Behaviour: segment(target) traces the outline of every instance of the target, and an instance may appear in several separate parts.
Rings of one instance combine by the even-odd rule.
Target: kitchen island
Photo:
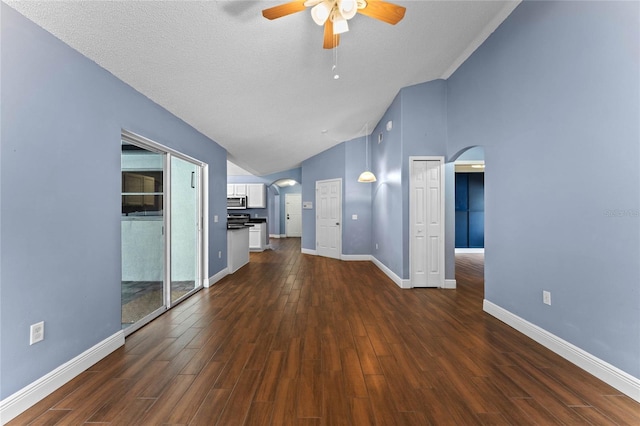
[[[239,226],[237,227],[228,227],[227,234],[227,252],[228,270],[231,275],[249,262],[249,226]]]

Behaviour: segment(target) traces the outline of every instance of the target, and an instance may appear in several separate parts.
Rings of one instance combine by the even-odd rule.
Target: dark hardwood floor
[[[459,255],[456,260],[458,290],[421,289],[401,290],[370,262],[345,262],[300,254],[300,239],[272,240],[274,250],[251,254],[251,263],[209,289],[205,289],[127,338],[124,346],[15,419],[10,425],[71,425],[94,424],[127,425],[420,425],[532,424],[640,425],[640,404],[578,368],[482,311],[483,289],[483,255]]]

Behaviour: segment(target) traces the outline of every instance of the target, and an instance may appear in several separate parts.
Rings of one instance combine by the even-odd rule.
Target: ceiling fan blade
[[[333,30],[333,23],[331,19],[329,19],[325,22],[324,31],[324,41],[323,45],[324,49],[331,49],[337,47],[339,43],[340,39],[340,34],[334,35]]]
[[[262,13],[264,17],[271,20],[275,19],[291,14],[305,10],[304,0],[297,0],[287,3],[283,4],[263,10]]]
[[[380,0],[366,0],[366,7],[358,9],[358,13],[394,25],[404,18],[406,8],[404,7]]]

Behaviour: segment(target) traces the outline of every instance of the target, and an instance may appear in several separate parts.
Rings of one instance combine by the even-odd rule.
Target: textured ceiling
[[[497,27],[517,5],[517,1],[395,1],[407,8],[404,20],[394,26],[357,14],[349,23],[350,31],[342,36],[338,51],[322,49],[323,30],[312,21],[308,10],[271,21],[262,17],[261,10],[287,1],[235,1],[4,1],[9,5],[227,149],[231,161],[258,176],[298,167],[302,161],[339,143],[363,135],[375,126],[402,87],[449,76]],[[336,58],[339,80],[334,79],[332,69]]]

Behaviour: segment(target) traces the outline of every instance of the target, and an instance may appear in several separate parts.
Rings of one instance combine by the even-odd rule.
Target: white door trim
[[[445,281],[444,277],[445,271],[445,221],[445,172],[445,164],[443,156],[409,156],[409,174],[410,178],[409,187],[409,223],[410,227],[409,232],[409,251],[410,287],[415,287],[413,281],[413,267],[415,251],[413,236],[415,232],[414,215],[416,201],[413,196],[413,190],[414,184],[413,175],[414,163],[417,161],[438,161],[440,164],[439,170],[440,194],[440,233],[441,237],[438,246],[438,257],[439,263],[438,268],[441,272],[441,278],[437,286],[441,288],[445,288]]]

